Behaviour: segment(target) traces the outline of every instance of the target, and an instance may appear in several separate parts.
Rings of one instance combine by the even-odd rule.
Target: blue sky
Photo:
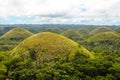
[[[90,25],[88,24],[102,25],[106,24],[107,25],[120,25],[120,0],[0,0],[0,24],[47,24],[45,23],[50,24],[85,24]]]

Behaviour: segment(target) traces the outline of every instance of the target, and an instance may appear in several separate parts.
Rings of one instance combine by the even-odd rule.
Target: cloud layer
[[[8,23],[6,24],[13,23],[31,23],[35,24],[34,23],[40,24],[38,23],[48,23],[59,24],[57,23],[66,24],[64,23],[71,24],[110,24],[120,24],[119,22],[120,20],[120,1],[118,0],[0,0],[0,23]]]

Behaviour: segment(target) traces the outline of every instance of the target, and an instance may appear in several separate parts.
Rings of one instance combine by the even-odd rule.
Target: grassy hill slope
[[[96,35],[91,37],[91,38],[88,39],[88,41],[95,41],[108,40],[112,40],[118,37],[118,33],[117,35],[115,32],[101,32],[103,33],[96,34]]]
[[[26,39],[22,42],[13,50],[12,55],[19,55],[24,59],[32,58],[32,59],[36,60],[41,59],[47,61],[49,61],[53,59],[57,56],[63,56],[63,57],[70,54],[75,55],[73,54],[77,51],[80,51],[81,52],[87,56],[91,57],[90,52],[86,49],[81,46],[80,46],[75,42],[61,35],[55,33],[47,32],[41,32],[43,33],[39,33],[32,36]]]
[[[70,29],[61,34],[75,41],[77,41],[81,39],[82,37],[82,35],[77,32],[73,30]]]
[[[91,31],[90,34],[90,35],[94,35],[104,32],[109,32],[114,31],[112,29],[105,27],[100,27],[98,28],[97,28]]]
[[[12,29],[6,33],[2,36],[0,38],[0,50],[9,50],[13,48],[19,43],[26,38],[32,35],[32,33],[25,29],[21,28],[14,28]]]
[[[110,54],[114,54],[115,53],[119,55],[118,53],[120,53],[119,47],[120,41],[119,42],[120,39],[118,34],[114,32],[104,32],[97,34],[91,37],[85,41],[86,44],[84,45],[88,48],[87,49],[97,52],[105,53]]]

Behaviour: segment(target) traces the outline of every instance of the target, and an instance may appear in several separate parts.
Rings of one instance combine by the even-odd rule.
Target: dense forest
[[[105,25],[101,26],[97,25],[78,25],[70,24],[72,25],[58,24],[49,24],[39,25],[27,24],[29,25],[23,24],[17,24],[15,25],[0,25],[0,80],[120,80],[120,27],[118,26],[109,26]]]

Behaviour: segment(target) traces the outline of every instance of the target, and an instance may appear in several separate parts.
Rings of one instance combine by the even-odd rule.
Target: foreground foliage
[[[31,58],[27,58],[29,59],[24,60],[19,56],[17,56],[17,55],[11,58],[9,58],[6,60],[1,60],[2,66],[1,64],[0,71],[0,79],[2,80],[6,79],[21,80],[119,80],[120,78],[120,61],[116,58],[112,56],[101,57],[97,58],[97,57],[93,59],[87,57],[79,52],[76,52],[74,58],[70,59],[69,58],[68,56],[64,57],[56,56],[54,60],[56,61],[50,63],[43,61],[42,61],[38,63],[34,60]],[[6,56],[5,55],[4,53],[4,59]]]

